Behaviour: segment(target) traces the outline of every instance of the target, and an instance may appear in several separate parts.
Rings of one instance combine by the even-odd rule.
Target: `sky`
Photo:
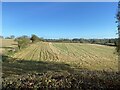
[[[26,35],[31,36],[31,34],[35,34],[39,36],[40,37],[52,39],[55,38],[55,39],[62,38],[70,38],[68,39],[75,38],[116,38],[117,36],[117,24],[115,23],[116,19],[115,16],[117,12],[117,2],[73,2],[34,2],[13,2],[6,2],[2,3],[2,35],[6,37],[6,36],[15,35],[16,37],[19,36]]]

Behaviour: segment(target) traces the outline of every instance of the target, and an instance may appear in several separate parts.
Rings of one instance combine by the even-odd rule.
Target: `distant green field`
[[[113,71],[117,71],[118,69],[118,58],[116,54],[114,54],[115,52],[115,47],[106,46],[93,44],[89,44],[71,43],[51,43],[43,42],[39,42],[35,44],[33,44],[27,48],[24,49],[20,51],[13,56],[14,59],[15,57],[15,60],[24,60],[39,61],[43,61],[56,62],[63,63],[71,65],[72,68],[82,68],[92,70],[102,70]]]

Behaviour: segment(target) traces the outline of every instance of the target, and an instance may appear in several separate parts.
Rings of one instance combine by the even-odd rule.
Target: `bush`
[[[18,48],[20,49],[24,48],[28,46],[30,42],[30,39],[26,36],[20,36],[22,37],[18,37],[16,40],[18,43]]]
[[[36,42],[43,41],[43,39],[38,37],[39,36],[37,36],[33,34],[30,39],[30,41],[31,39],[33,43]]]

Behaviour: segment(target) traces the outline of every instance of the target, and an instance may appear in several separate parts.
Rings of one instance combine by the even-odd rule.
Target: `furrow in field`
[[[23,56],[24,58],[27,54],[31,53],[32,49],[33,51],[35,47],[35,45],[33,45],[29,46],[29,47],[24,49],[18,53],[17,52],[14,56],[14,58],[20,59],[24,59]],[[31,47],[32,47],[32,48],[31,49]]]
[[[104,53],[101,54],[98,50],[96,53],[96,49],[93,49],[96,47],[92,48],[93,47],[88,48],[87,47],[87,45],[85,49],[84,47],[85,52],[86,51],[90,51],[89,52],[90,54],[100,59],[99,61],[102,60],[108,60],[106,61],[113,59],[114,62],[115,58],[114,59],[111,52],[111,55],[108,54],[110,54],[109,50],[108,52],[104,54]],[[87,48],[88,49],[86,50],[86,49]]]
[[[28,52],[29,53],[23,54],[22,59],[26,60],[30,60],[30,58],[29,58],[32,51],[34,51],[36,49],[36,45],[34,48],[32,47],[31,46],[32,49],[29,49]]]
[[[112,53],[114,48],[110,48],[110,50],[107,46],[107,48],[100,46],[86,44],[74,43],[54,43],[40,42],[42,43],[37,43],[32,45],[25,49],[17,53],[16,53],[14,57],[27,60],[38,60],[59,62],[63,62],[74,66],[86,68],[93,70],[108,69],[116,69],[117,66],[116,61],[117,61],[115,55]]]
[[[29,51],[24,57],[25,60],[30,60],[31,54],[34,50],[35,50],[36,46],[35,44],[33,48],[33,46],[30,47]]]
[[[55,47],[54,47],[52,43],[49,43],[49,47],[48,45],[49,51],[49,57],[51,53],[52,55],[53,53],[53,55],[56,61],[57,59],[57,62],[60,58],[60,50],[59,50]]]
[[[84,52],[80,47],[79,49],[76,45],[74,46],[71,44],[69,44],[67,45],[69,53],[71,53],[75,56],[72,56],[80,59],[81,59],[81,55],[83,58],[86,58],[87,54],[86,56],[86,52]]]
[[[74,44],[72,45],[72,44],[64,44],[64,45],[62,44],[62,47],[61,46],[56,45],[56,48],[58,46],[58,48],[60,48],[61,49],[61,51],[64,51],[64,50],[62,50],[63,48],[62,47],[64,47],[65,50],[65,47],[67,47],[66,51],[67,50],[68,56],[72,56],[72,54],[74,54],[76,58],[73,59],[78,62],[81,62],[80,60],[82,59],[82,62],[84,62],[84,65],[86,63],[86,65],[91,66],[93,65],[95,67],[97,68],[97,67],[101,67],[101,66],[106,67],[106,65],[104,66],[102,64],[104,63],[104,60],[106,60],[106,58],[102,58],[99,55],[96,55],[96,53],[94,53],[94,51],[91,50],[89,50],[90,46],[89,47],[87,47],[83,45]],[[77,60],[75,60],[76,58],[79,58],[79,61],[77,61],[78,59]],[[79,55],[78,57],[77,55]],[[101,63],[101,61],[103,62]],[[66,45],[64,46],[64,45]],[[77,54],[77,53],[79,53]],[[81,57],[83,57],[81,58]],[[74,56],[73,56],[74,57]],[[76,57],[77,56],[77,57]],[[101,64],[100,64],[101,63]]]
[[[75,63],[76,61],[77,59],[78,61],[78,57],[75,57],[75,50],[73,48],[72,49],[68,43],[58,44],[60,43],[56,43],[52,45],[61,51],[59,51],[60,55],[59,53],[59,59],[64,62],[70,62],[68,63],[72,62]]]
[[[46,51],[44,47],[44,52],[43,57],[44,55],[44,60],[46,60],[47,59],[46,55]]]
[[[26,48],[23,50],[14,54],[14,58],[17,58],[15,57],[19,58],[23,53],[24,52],[30,49],[28,48],[30,47]]]
[[[94,49],[89,49],[89,48],[92,48],[90,46],[89,47],[86,46],[86,48],[83,48],[84,51],[87,52],[89,55],[88,55],[89,57],[91,56],[94,57],[94,60],[92,58],[90,60],[92,62],[93,66],[99,67],[99,68],[106,68],[107,67],[107,68],[111,68],[111,64],[114,64],[115,67],[115,64],[113,62],[112,63],[110,58],[106,58],[105,56],[102,57],[103,56],[98,54],[100,52],[95,52]],[[113,61],[116,59],[113,59]],[[112,53],[111,53],[112,56]],[[113,65],[112,66],[113,66]]]
[[[108,58],[111,59],[115,59],[115,56],[114,58],[115,55],[114,56],[115,49],[116,48],[110,48],[112,47],[108,48],[106,45],[106,48],[101,46],[97,47],[99,46],[95,46],[91,45],[91,48],[88,50],[90,50],[94,53],[95,53],[100,56],[105,57],[108,59]],[[87,45],[86,47],[88,47]],[[90,45],[89,44],[89,46],[90,46]]]
[[[41,47],[39,55],[39,60],[43,60],[44,62],[45,58],[45,44],[44,43],[40,43],[41,45],[40,49]]]
[[[86,47],[79,45],[74,46],[76,47],[76,50],[77,48],[79,53],[81,51],[83,55],[87,58],[87,57],[90,58],[94,59],[95,60],[96,58],[96,61],[99,57],[91,52],[91,51],[88,50],[88,48],[84,48]],[[90,47],[89,46],[89,48],[90,48]]]
[[[39,60],[39,56],[40,46],[38,46],[40,45],[36,46],[36,50],[34,52],[32,56],[32,60],[34,60],[38,61]]]
[[[42,57],[42,50],[41,48],[40,53],[39,60],[43,60]]]
[[[75,55],[76,59],[75,61],[80,63],[80,65],[84,63],[84,65],[87,64],[91,65],[90,64],[92,63],[89,63],[89,58],[93,59],[94,58],[90,57],[91,56],[87,54],[89,53],[87,53],[81,49],[78,49],[78,47],[72,45],[72,44],[68,44],[70,45],[66,45],[72,50]],[[78,46],[78,45],[77,44],[77,46]],[[71,48],[72,48],[73,49],[71,49]],[[75,51],[73,51],[73,50],[74,50]],[[77,55],[79,56],[76,56]]]

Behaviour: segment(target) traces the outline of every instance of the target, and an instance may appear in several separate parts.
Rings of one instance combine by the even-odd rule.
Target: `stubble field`
[[[29,47],[22,50],[17,53],[12,57],[16,59],[14,60],[24,60],[37,61],[41,61],[56,62],[65,63],[71,65],[72,68],[82,68],[92,70],[102,70],[113,71],[117,71],[118,69],[118,58],[116,54],[114,54],[115,52],[115,47],[106,46],[93,44],[89,44],[71,43],[54,43],[42,42],[38,42],[38,43],[30,45]]]
[[[113,54],[115,53],[115,47],[106,46],[102,45],[92,44],[70,43],[59,43],[41,42],[37,42],[39,43],[31,44],[26,48],[23,49],[15,53],[12,57],[6,56],[4,56],[5,60],[2,64],[2,76],[3,80],[2,87],[3,85],[3,90],[8,90],[11,88],[19,88],[23,89],[28,88],[37,88],[47,90],[51,88],[57,88],[53,90],[58,90],[61,88],[72,88],[72,90],[93,90],[110,89],[114,89],[119,90],[120,79],[120,75],[118,71],[118,58],[117,54]]]

